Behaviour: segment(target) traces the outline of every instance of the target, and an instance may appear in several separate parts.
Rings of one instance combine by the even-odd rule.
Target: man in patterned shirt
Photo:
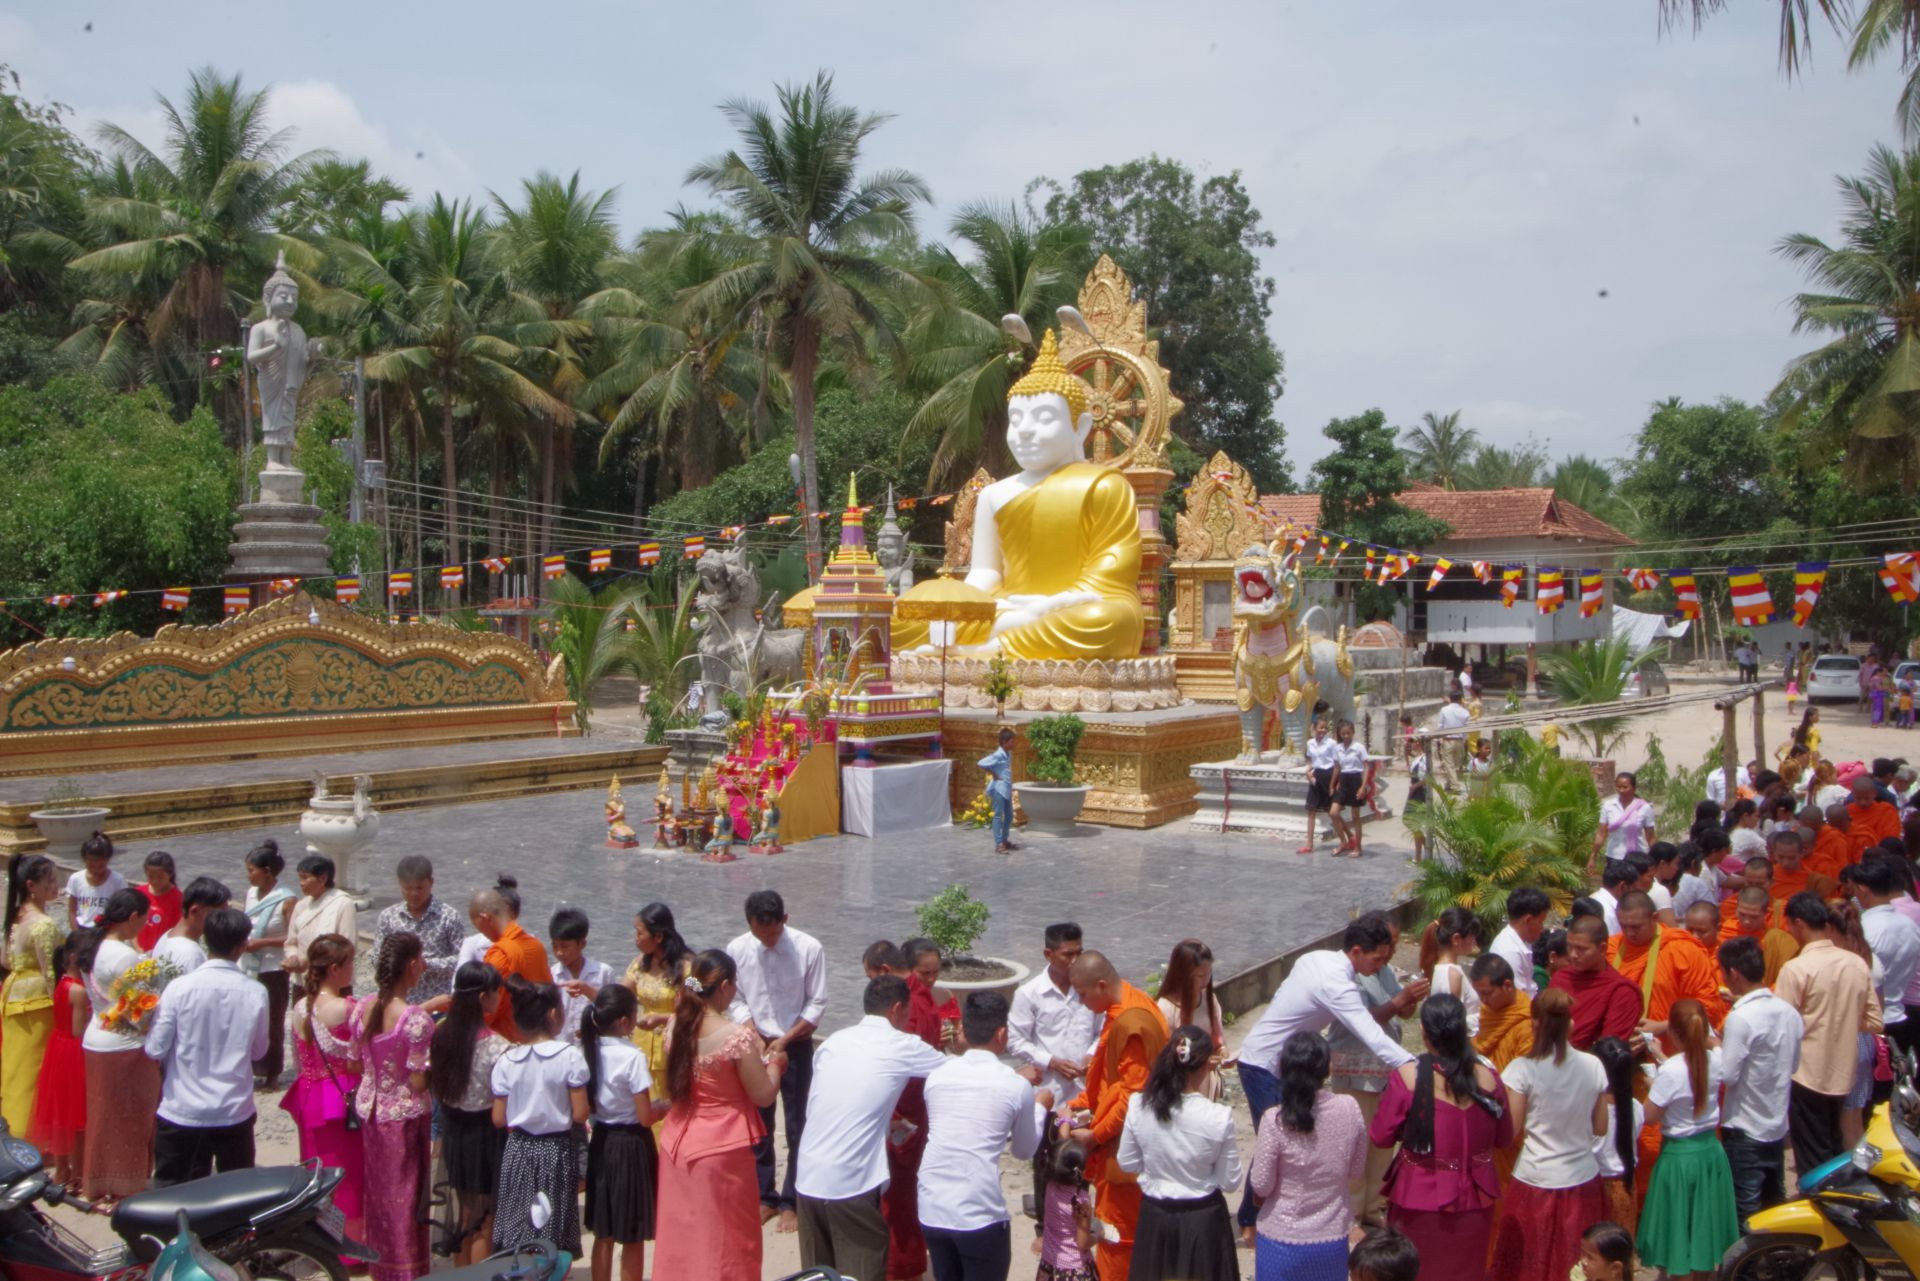
[[[372,952],[377,958],[387,936],[406,931],[420,938],[427,971],[409,996],[415,1004],[451,994],[454,973],[463,938],[467,932],[465,918],[451,906],[433,896],[434,874],[430,859],[419,855],[407,855],[398,860],[397,875],[402,901],[384,909],[378,916]]]

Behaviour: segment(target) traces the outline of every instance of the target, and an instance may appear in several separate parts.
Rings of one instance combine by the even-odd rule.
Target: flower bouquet
[[[958,815],[958,820],[971,828],[984,828],[992,821],[991,801],[983,790],[969,806]]]
[[[100,1025],[103,1029],[124,1035],[144,1038],[150,1026],[164,988],[182,973],[177,966],[155,957],[146,957],[137,962],[117,978],[108,994],[114,1001],[100,1016]]]

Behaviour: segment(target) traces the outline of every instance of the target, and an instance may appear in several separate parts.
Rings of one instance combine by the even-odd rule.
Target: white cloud
[[[290,127],[295,131],[291,146],[298,150],[331,150],[348,159],[367,158],[375,172],[387,175],[409,187],[417,199],[424,199],[436,190],[462,196],[475,193],[476,180],[471,166],[444,137],[428,127],[407,124],[396,131],[368,119],[350,94],[336,84],[321,79],[275,83],[270,96],[270,115],[276,127]]]

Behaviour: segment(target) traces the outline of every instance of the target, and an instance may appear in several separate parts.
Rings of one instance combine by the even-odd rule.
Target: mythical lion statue
[[[1302,585],[1298,574],[1286,565],[1279,545],[1248,547],[1235,562],[1233,614],[1236,629],[1233,656],[1236,696],[1242,723],[1242,750],[1237,762],[1247,764],[1262,760],[1267,740],[1267,717],[1277,711],[1283,735],[1279,759],[1290,762],[1302,759],[1315,703],[1328,702],[1330,720],[1356,720],[1356,703],[1344,626],[1332,638],[1326,634],[1327,614],[1317,605],[1301,613]]]
[[[718,706],[719,691],[723,686],[745,695],[760,681],[771,680],[784,686],[804,679],[803,652],[805,633],[800,629],[768,629],[755,610],[763,615],[771,600],[759,601],[760,581],[745,547],[737,545],[705,553],[696,564],[700,587],[695,601],[701,612],[694,620],[709,712]]]

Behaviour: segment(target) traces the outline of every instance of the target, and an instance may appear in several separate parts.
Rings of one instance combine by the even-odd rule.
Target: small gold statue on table
[[[626,809],[622,798],[620,781],[617,775],[611,779],[604,808],[607,827],[606,848],[635,848],[639,844],[637,833],[626,823]]]
[[[656,834],[655,849],[669,849],[674,846],[673,833],[674,811],[669,789],[669,775],[664,765],[659,776],[658,787],[654,799]]]
[[[738,856],[733,853],[734,835],[733,823],[730,816],[723,815],[716,828],[713,838],[708,842],[701,856],[702,861],[717,863],[736,861]]]
[[[753,852],[770,855],[782,852],[779,836],[780,814],[777,797],[769,790],[760,796],[758,814],[758,829],[755,833],[750,848]]]

